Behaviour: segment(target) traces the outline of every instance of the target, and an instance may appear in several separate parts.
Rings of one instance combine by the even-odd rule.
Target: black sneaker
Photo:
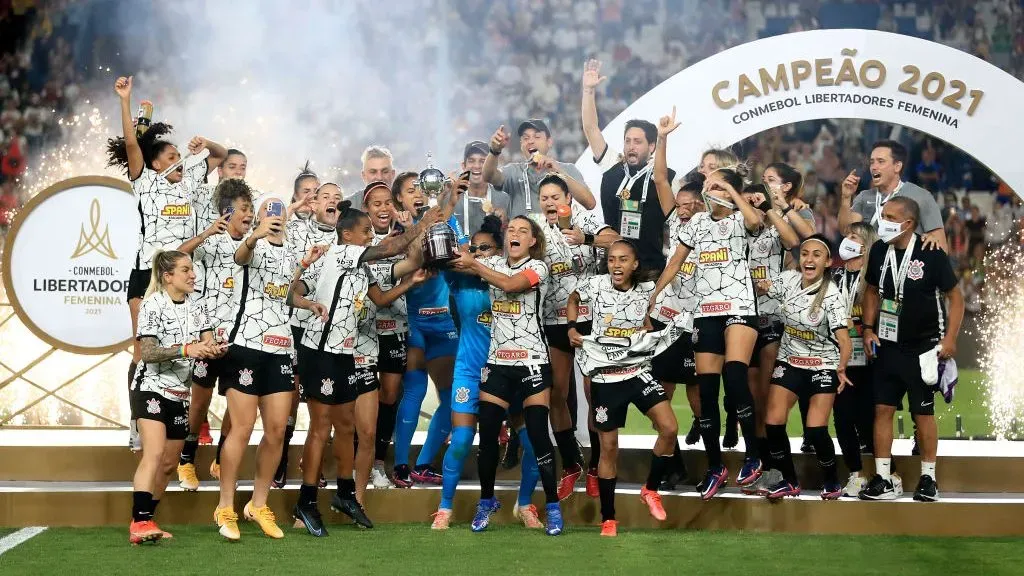
[[[342,513],[350,517],[356,525],[365,528],[373,528],[373,524],[367,516],[363,508],[355,499],[343,498],[339,494],[335,493],[331,503],[331,509],[336,512]]]
[[[323,523],[318,507],[314,504],[308,505],[296,504],[293,510],[293,516],[297,522],[302,524],[309,533],[311,535],[315,537],[325,537],[329,535]]]
[[[815,453],[815,449],[812,443],[806,438],[804,438],[800,447],[800,452],[810,454]]]
[[[916,436],[915,436],[913,444],[911,453],[915,456],[920,456],[920,451],[918,443]]]
[[[285,487],[287,480],[287,460],[282,459],[274,476],[271,483],[271,487],[280,489]]]
[[[505,445],[505,449],[501,461],[501,467],[506,470],[514,469],[519,463],[519,452],[521,444],[518,434],[512,434],[509,438]]]
[[[898,496],[891,480],[884,480],[881,476],[876,474],[868,484],[866,488],[861,491],[857,496],[862,500],[895,500]]]
[[[722,443],[722,449],[734,449],[738,444],[738,423],[736,419],[729,417],[726,418],[725,430]]]
[[[699,420],[697,418],[693,418],[692,422],[691,427],[685,437],[684,441],[686,445],[694,445],[701,439],[700,432]]]
[[[914,493],[913,499],[922,502],[935,502],[939,500],[938,486],[936,481],[929,475],[922,475],[918,485]]]
[[[685,469],[682,473],[675,471],[671,472],[663,479],[658,488],[658,492],[675,491],[680,484],[685,484],[686,476]]]

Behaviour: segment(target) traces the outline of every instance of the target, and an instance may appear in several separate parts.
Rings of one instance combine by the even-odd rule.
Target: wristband
[[[787,206],[786,208],[781,211],[782,215],[784,216],[793,209],[792,206]]]
[[[593,245],[595,238],[596,237],[592,234],[585,233],[584,236],[584,245]]]
[[[569,329],[576,329],[577,323],[575,320],[570,320],[566,322]]]
[[[863,330],[870,330],[873,332],[877,331],[875,330],[876,326],[872,324],[873,325],[864,324],[863,326],[862,324]]]
[[[310,265],[311,264],[307,264],[305,260],[303,259],[299,261],[298,266],[301,270],[305,271]]]
[[[500,150],[496,151],[493,147],[489,146],[488,148],[491,155],[498,156],[500,156],[501,152]]]
[[[187,354],[188,344],[183,344],[181,348],[181,354],[182,358],[188,358]]]

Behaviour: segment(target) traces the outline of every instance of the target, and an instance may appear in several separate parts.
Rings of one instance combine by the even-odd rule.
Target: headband
[[[391,189],[385,182],[381,181],[374,181],[366,185],[363,192],[362,197],[362,202],[365,206],[368,195],[374,190],[378,188],[383,188],[388,191],[390,196]]]
[[[806,243],[810,241],[816,241],[822,244],[826,249],[826,251],[830,259],[832,257],[831,253],[831,249],[829,245],[826,241],[819,237],[811,236],[801,242],[801,247]]]

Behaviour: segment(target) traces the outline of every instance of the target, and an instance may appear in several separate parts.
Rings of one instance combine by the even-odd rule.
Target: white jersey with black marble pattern
[[[275,354],[290,354],[293,350],[292,336],[290,328],[286,300],[294,265],[291,254],[285,245],[275,245],[265,238],[256,241],[249,264],[236,269],[234,279],[235,318],[229,337],[230,343],[254,350]]]
[[[534,366],[548,363],[548,350],[542,326],[543,303],[546,296],[548,271],[544,262],[528,257],[518,263],[510,264],[504,256],[494,256],[477,260],[494,271],[511,277],[524,272],[537,284],[523,293],[511,294],[489,284],[492,320],[488,362],[499,365],[520,366]]]
[[[694,291],[698,299],[694,314],[695,318],[729,315],[744,316],[757,314],[756,300],[750,273],[747,253],[748,245],[748,235],[742,214],[738,211],[720,220],[713,220],[709,212],[697,212],[686,225],[680,228],[677,238],[680,244],[687,246],[696,254],[697,261],[694,283]]]
[[[591,307],[593,318],[591,334],[599,342],[604,337],[619,339],[629,338],[638,332],[642,331],[651,295],[655,287],[655,282],[642,282],[625,291],[621,291],[615,288],[610,275],[604,274],[589,279],[579,284],[576,289],[581,301],[586,303]],[[649,361],[635,365],[604,369],[591,375],[594,382],[620,382],[634,377],[650,368]]]
[[[759,236],[753,236],[748,239],[751,277],[755,281],[773,279],[782,273],[785,254],[785,250],[777,228],[772,225],[768,225]],[[760,316],[778,319],[778,310],[780,306],[778,299],[769,294],[758,295],[758,312]]]
[[[798,271],[786,271],[771,281],[770,293],[781,302],[779,313],[785,326],[777,358],[797,368],[812,370],[836,370],[839,362],[839,348],[833,333],[839,329],[846,329],[849,316],[845,300],[839,288],[828,278],[824,279],[819,289],[827,289],[819,309],[812,313],[810,309],[818,290],[807,293],[802,286],[802,274]]]
[[[359,324],[366,312],[371,274],[368,269],[360,260],[367,247],[362,246],[334,244],[316,263],[304,272],[301,278],[307,289],[307,299],[315,300],[327,308],[328,320],[326,324],[319,318],[315,316],[306,323],[301,344],[307,348],[337,354],[355,355]]]
[[[164,348],[180,346],[200,341],[202,333],[212,329],[201,298],[191,294],[180,303],[175,303],[166,292],[160,290],[145,298],[141,304],[138,319],[137,339],[154,338],[158,347]],[[140,364],[132,384],[132,390],[157,393],[171,401],[189,401],[193,358],[176,358],[158,363],[144,362]]]
[[[377,308],[372,302],[368,304],[375,316],[375,331],[379,335],[402,334],[408,332],[408,317],[406,300],[404,294],[387,307]],[[368,266],[373,278],[383,292],[391,290],[397,283],[398,279],[394,277],[394,266],[406,257],[403,253],[391,257],[368,263]],[[390,234],[375,234],[372,244],[374,246],[379,245]]]
[[[545,236],[545,255],[544,259],[549,271],[547,292],[544,303],[544,313],[543,324],[548,325],[566,324],[566,312],[569,296],[576,288],[578,283],[584,281],[592,275],[596,267],[595,252],[591,246],[581,245],[570,246],[558,226],[544,221],[540,224]],[[591,213],[574,211],[571,218],[571,224],[586,233],[595,235],[607,226],[601,225]]]
[[[139,177],[130,183],[137,202],[141,220],[137,254],[134,267],[141,270],[151,269],[153,255],[157,249],[177,250],[183,242],[196,236],[194,209],[192,203],[199,187],[205,183],[208,170],[208,163],[205,159],[185,168],[181,181],[173,184],[148,167],[144,167]]]
[[[695,277],[697,265],[697,252],[692,250],[681,266],[677,275],[656,298],[656,304],[651,317],[664,323],[672,323],[675,318],[681,314],[688,314],[693,315],[699,302],[698,296],[695,292]],[[683,225],[677,214],[673,211],[668,220],[670,253],[675,251],[679,244],[678,235]],[[685,323],[688,329],[692,328],[692,320]]]
[[[242,240],[233,238],[227,233],[211,235],[193,252],[193,260],[206,270],[202,292],[205,305],[215,332],[215,336],[226,341],[235,318],[237,301],[234,297],[235,283],[235,273],[240,267],[234,262],[234,255]]]
[[[298,263],[304,259],[314,245],[331,245],[337,243],[337,233],[334,228],[319,225],[313,217],[303,219],[290,219],[286,225],[286,244],[292,256],[293,262]],[[311,312],[303,309],[293,309],[291,315],[291,325],[305,328],[313,316]],[[312,266],[319,267],[320,260]]]

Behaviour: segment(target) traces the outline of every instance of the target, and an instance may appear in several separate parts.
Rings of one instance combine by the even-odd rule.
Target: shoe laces
[[[656,491],[651,490],[644,492],[645,499],[650,503],[656,503],[660,506],[662,502],[661,495]]]
[[[269,506],[265,506],[261,508],[253,506],[251,510],[254,516],[263,521],[267,522],[276,523],[276,517],[273,511]]]
[[[237,523],[238,519],[238,514],[234,510],[226,508],[218,509],[217,513],[217,517],[220,524],[229,523]]]

